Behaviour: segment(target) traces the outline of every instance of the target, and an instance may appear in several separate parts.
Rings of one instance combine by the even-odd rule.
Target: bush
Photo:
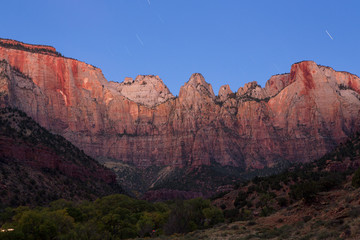
[[[261,211],[260,216],[265,217],[271,215],[274,211],[274,209],[270,207],[266,206],[262,208]]]
[[[355,172],[352,179],[352,186],[356,187],[354,188],[359,188],[360,186],[360,168],[358,168]]]
[[[340,174],[332,173],[334,174],[330,174],[324,177],[318,182],[319,186],[319,190],[322,191],[329,191],[343,182],[343,178]],[[360,174],[359,175],[360,177]]]
[[[282,207],[286,207],[288,204],[288,200],[286,198],[282,197],[276,199],[279,206]]]
[[[239,210],[237,209],[226,209],[228,210],[224,210],[223,213],[225,218],[229,220],[231,221],[229,222],[235,221],[237,218],[239,214]]]
[[[241,209],[238,219],[238,220],[242,221],[249,220],[252,218],[252,214],[251,210],[246,209],[242,208],[244,209]]]
[[[272,190],[277,190],[277,191],[281,190],[282,187],[278,181],[271,183],[270,187],[271,187]]]
[[[247,193],[246,193],[242,191],[241,190],[238,194],[238,195],[234,202],[234,206],[237,208],[241,208],[247,205],[247,200],[246,202],[247,197]]]
[[[211,205],[210,201],[199,198],[185,201],[176,201],[174,205],[172,205],[170,214],[167,221],[164,225],[164,230],[166,234],[170,235],[176,233],[185,233],[199,229],[205,228],[224,221],[224,217],[221,210]]]
[[[256,189],[255,185],[252,185],[248,187],[247,194],[252,194]]]
[[[312,203],[315,197],[317,192],[319,191],[318,187],[316,183],[312,181],[308,181],[306,182],[297,184],[292,186],[289,194],[291,198],[292,198],[295,200],[299,200],[303,198],[307,204]]]
[[[312,216],[304,216],[303,219],[304,222],[307,222],[311,220],[312,218]]]
[[[224,217],[222,212],[221,210],[214,207],[209,207],[211,208],[206,208],[202,211],[205,217],[205,222],[204,226],[209,227],[207,226],[212,226],[216,224],[224,221]]]

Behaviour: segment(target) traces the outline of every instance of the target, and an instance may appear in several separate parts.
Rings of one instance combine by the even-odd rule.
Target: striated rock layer
[[[108,82],[99,69],[83,62],[63,57],[57,53],[55,49],[5,40],[6,44],[0,44],[0,105],[16,107],[27,113],[44,127],[62,135],[88,154],[94,157],[129,163],[139,167],[158,166],[169,166],[190,167],[217,164],[242,168],[248,170],[274,166],[284,161],[295,162],[305,162],[320,157],[360,128],[360,79],[355,75],[345,72],[338,72],[328,67],[320,66],[310,60],[293,64],[290,73],[271,77],[263,89],[255,82],[248,83],[233,94],[228,86],[223,86],[219,92],[219,96],[215,96],[211,85],[206,82],[201,74],[193,74],[180,90],[179,97],[175,98],[158,76],[138,76],[135,80],[128,78],[122,83]]]

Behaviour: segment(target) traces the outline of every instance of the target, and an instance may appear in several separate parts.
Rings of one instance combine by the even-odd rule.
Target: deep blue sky
[[[291,64],[303,60],[314,60],[319,64],[331,66],[335,69],[360,74],[360,1],[318,0],[284,1],[268,0],[259,1],[223,0],[122,0],[105,1],[65,0],[60,1],[13,0],[1,2],[1,18],[0,37],[18,40],[29,43],[51,45],[64,55],[81,60],[101,68],[106,78],[113,81],[123,81],[125,76],[135,77],[139,74],[150,74],[159,75],[175,96],[180,88],[189,78],[192,73],[199,72],[203,74],[207,82],[211,83],[216,94],[220,86],[228,83],[233,91],[251,81],[256,81],[263,86],[272,75],[290,71]]]

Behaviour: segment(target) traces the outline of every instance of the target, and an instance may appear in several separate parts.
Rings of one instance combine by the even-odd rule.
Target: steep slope
[[[47,129],[63,136],[86,153],[114,167],[130,165],[119,172],[131,172],[135,168],[135,175],[147,168],[158,167],[151,179],[157,182],[164,167],[192,169],[202,166],[234,167],[239,171],[248,171],[276,166],[289,162],[308,162],[321,156],[332,149],[360,128],[360,80],[357,76],[344,72],[338,72],[310,61],[306,61],[294,64],[289,74],[278,75],[271,77],[263,89],[255,82],[247,84],[234,94],[225,86],[217,98],[201,74],[193,74],[180,90],[179,97],[175,98],[157,76],[139,76],[134,80],[128,78],[122,83],[107,82],[99,69],[82,62],[60,56],[55,49],[6,40],[0,40],[0,59],[3,59],[0,68],[0,105],[20,108]]]
[[[116,176],[111,170],[107,169],[85,154],[62,137],[58,135],[54,135],[50,133],[45,129],[41,127],[24,113],[15,109],[5,108],[0,108],[0,115],[0,197],[2,205],[40,205],[61,198],[72,200],[83,199],[94,199],[101,196],[116,193],[120,193],[123,191],[116,182]]]
[[[235,238],[244,239],[359,239],[360,233],[359,223],[360,219],[359,184],[360,168],[360,133],[357,134],[317,161],[310,163],[294,166],[283,173],[267,177],[255,179],[239,186],[234,190],[216,198],[213,203],[224,210],[224,215],[227,220],[228,224],[208,230],[194,232],[183,237],[176,237],[172,239],[201,239],[209,236],[213,239],[231,239]]]
[[[215,198],[214,203],[219,206],[223,205],[223,209],[243,208],[248,205],[247,209],[256,211],[265,206],[260,204],[261,196],[268,195],[273,199],[280,198],[286,198],[286,202],[292,202],[303,199],[309,202],[316,200],[317,193],[334,189],[341,189],[344,184],[349,184],[352,175],[360,166],[360,131],[329,153],[325,154],[322,158],[310,163],[300,164],[294,164],[281,173],[265,177],[257,177],[249,181],[237,184],[234,190],[222,194]],[[273,207],[277,209],[284,207],[280,204],[273,201]],[[250,200],[251,204],[247,205]]]

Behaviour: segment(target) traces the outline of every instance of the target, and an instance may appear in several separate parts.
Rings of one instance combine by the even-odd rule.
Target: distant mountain
[[[228,184],[238,179],[241,173],[256,172],[265,169],[276,171],[290,163],[308,162],[318,158],[330,151],[360,129],[360,79],[355,75],[345,72],[339,72],[311,61],[305,61],[293,64],[289,73],[272,76],[263,89],[255,82],[250,82],[233,93],[228,85],[221,87],[217,96],[201,74],[193,74],[180,90],[179,97],[174,97],[159,77],[150,75],[127,78],[121,83],[109,82],[105,79],[100,69],[88,64],[62,56],[52,47],[27,44],[12,40],[0,39],[0,105],[18,108],[25,112],[46,129],[61,135],[88,154],[118,172],[120,181],[126,183],[126,187],[137,192],[144,192],[150,189],[166,192],[168,188],[179,190],[207,194],[216,190],[220,184]],[[207,173],[216,173],[214,179]],[[190,185],[186,179],[193,179]],[[192,177],[197,174],[198,178]]]
[[[15,109],[7,108],[0,108],[0,199],[2,206],[13,205],[11,206],[24,205],[41,205],[60,198],[71,200],[75,200],[86,199],[91,200],[103,196],[115,193],[122,193],[123,191],[116,181],[116,175],[110,170],[101,165],[69,142],[61,136],[52,134],[47,130],[40,126],[23,112]]]

